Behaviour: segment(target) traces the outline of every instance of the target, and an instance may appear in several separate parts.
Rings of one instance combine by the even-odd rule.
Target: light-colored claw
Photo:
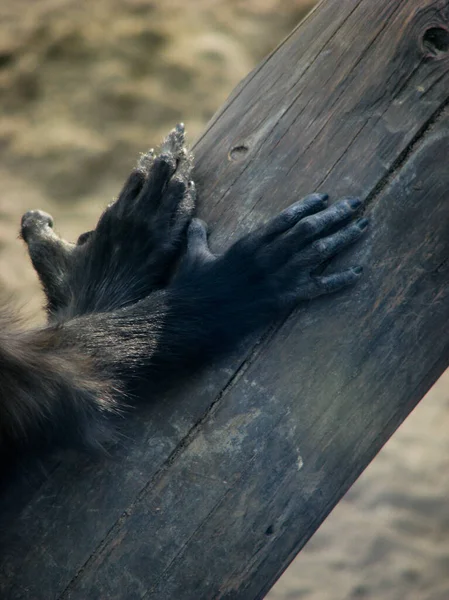
[[[166,152],[172,153],[176,158],[180,158],[182,152],[185,146],[185,128],[183,123],[177,125],[170,132],[164,140],[161,145],[160,152],[162,154]]]
[[[190,172],[193,166],[193,156],[185,146],[185,127],[183,123],[179,123],[174,127],[163,141],[160,147],[158,155],[171,160],[175,159],[177,164],[177,171],[182,177],[190,178]],[[142,154],[138,162],[137,169],[148,175],[156,157],[154,149],[150,149],[147,153]]]

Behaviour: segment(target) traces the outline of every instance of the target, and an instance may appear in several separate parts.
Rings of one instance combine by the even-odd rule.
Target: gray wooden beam
[[[4,527],[0,595],[5,598],[133,599],[137,598],[182,599],[236,598],[246,600],[262,597],[366,466],[449,363],[449,171],[446,164],[449,145],[449,3],[441,0],[344,0],[325,0],[232,94],[196,145],[200,213],[212,226],[212,247],[219,250],[308,191],[328,191],[333,199],[343,195],[360,195],[373,225],[365,241],[329,266],[364,263],[366,276],[353,292],[322,299],[301,307],[257,340],[253,339],[215,368],[189,383],[178,395],[157,399],[143,416],[129,420],[126,440],[108,462],[59,465],[38,489],[27,493],[28,505]]]

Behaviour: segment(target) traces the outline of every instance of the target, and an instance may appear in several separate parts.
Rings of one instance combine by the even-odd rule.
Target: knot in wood
[[[444,26],[434,26],[429,28],[423,33],[422,44],[428,54],[435,57],[439,57],[449,51],[449,32]]]

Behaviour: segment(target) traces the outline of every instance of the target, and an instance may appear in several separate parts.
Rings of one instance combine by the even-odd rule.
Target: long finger
[[[314,267],[319,265],[330,259],[343,250],[356,242],[363,234],[368,226],[369,222],[365,217],[352,224],[345,227],[336,233],[316,241],[311,244],[299,252],[293,260],[294,264],[298,267]]]
[[[309,284],[300,288],[297,293],[297,299],[311,299],[323,295],[333,293],[354,285],[358,282],[363,272],[362,267],[353,267],[353,268],[340,272],[324,276],[312,277]]]

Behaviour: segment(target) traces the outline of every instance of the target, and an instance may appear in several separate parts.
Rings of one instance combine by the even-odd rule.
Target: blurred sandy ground
[[[42,319],[42,296],[17,234],[20,215],[29,208],[42,208],[54,214],[59,232],[70,240],[94,225],[101,208],[113,198],[139,153],[157,143],[174,122],[184,120],[192,141],[239,80],[293,28],[315,1],[305,0],[141,0],[0,0],[0,287],[10,291],[32,320]],[[270,600],[338,600],[361,599],[398,600],[449,600],[449,374],[445,375],[382,451],[269,594]]]

